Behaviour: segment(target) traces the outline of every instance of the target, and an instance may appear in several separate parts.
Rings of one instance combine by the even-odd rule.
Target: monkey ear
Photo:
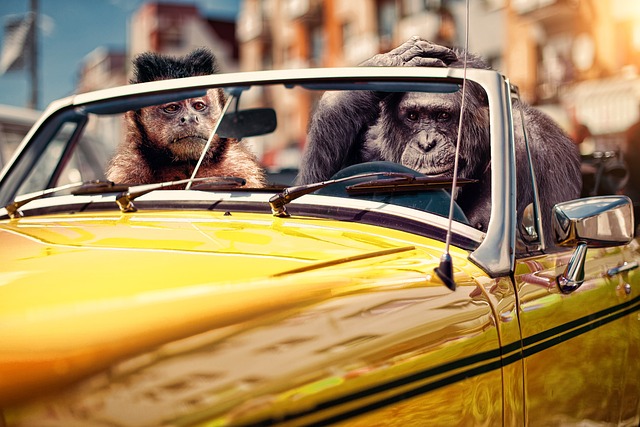
[[[191,65],[193,71],[193,75],[206,75],[219,73],[218,65],[215,57],[209,49],[203,48],[198,48],[190,53],[184,58],[184,62]]]

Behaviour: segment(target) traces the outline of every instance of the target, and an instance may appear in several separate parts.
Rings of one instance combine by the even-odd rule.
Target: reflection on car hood
[[[9,243],[0,249],[4,262],[16,262],[15,270],[32,271],[35,276],[38,270],[58,271],[67,278],[92,276],[94,272],[113,272],[104,276],[90,278],[94,287],[118,279],[138,285],[148,280],[149,271],[159,275],[161,269],[167,269],[163,281],[170,287],[207,283],[242,281],[286,274],[291,270],[310,269],[331,264],[352,261],[352,257],[374,257],[390,251],[408,251],[414,247],[415,237],[386,229],[358,224],[312,219],[283,219],[257,214],[192,213],[180,215],[174,212],[160,213],[155,212],[123,216],[111,214],[84,216],[80,214],[65,216],[38,217],[0,224],[0,232],[8,234],[2,237]],[[437,263],[443,249],[443,244],[424,238],[420,251],[427,251],[430,256],[423,256],[425,263]],[[149,285],[156,289],[159,284],[152,281]],[[47,282],[53,278],[47,273]],[[424,264],[420,270],[430,267]],[[371,259],[376,264],[380,259]]]
[[[0,359],[0,402],[11,403],[41,391],[58,387],[99,371],[124,358],[131,357],[163,344],[222,327],[285,313],[342,295],[382,291],[398,288],[423,290],[427,287],[444,296],[452,294],[432,273],[444,248],[440,242],[374,226],[308,218],[276,218],[269,215],[215,212],[155,212],[126,215],[112,213],[61,215],[0,221],[0,234],[4,243],[0,250],[6,274],[0,273],[0,334],[3,348]],[[467,252],[452,249],[458,286],[475,286],[474,276],[481,272],[466,260]]]

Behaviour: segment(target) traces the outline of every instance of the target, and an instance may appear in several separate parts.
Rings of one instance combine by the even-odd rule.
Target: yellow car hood
[[[438,286],[449,292],[433,274],[443,250],[442,243],[406,233],[368,225],[307,218],[276,218],[269,215],[214,212],[154,212],[123,214],[118,213],[61,215],[0,221],[0,260],[0,404],[16,402],[40,392],[55,388],[101,370],[118,360],[138,354],[158,345],[206,331],[313,304],[341,294],[374,290],[397,286]],[[481,272],[467,261],[467,252],[452,249],[457,284],[473,283],[472,276]]]

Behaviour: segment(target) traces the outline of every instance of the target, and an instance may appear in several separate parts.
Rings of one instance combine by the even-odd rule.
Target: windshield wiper
[[[81,186],[75,190],[71,192],[74,195],[81,195],[102,194],[116,192],[126,191],[128,188],[128,186],[123,184],[117,184],[111,181],[95,180],[91,181],[83,182]]]
[[[349,194],[362,194],[376,192],[391,192],[406,191],[429,190],[440,188],[450,188],[452,179],[446,178],[423,176],[416,176],[410,173],[377,171],[366,173],[304,185],[288,187],[281,192],[271,197],[269,202],[273,215],[279,217],[288,217],[289,215],[286,209],[286,205],[292,201],[300,197],[330,185],[351,180],[364,178],[372,176],[377,176],[390,177],[356,184],[345,188]],[[464,179],[459,179],[457,183],[462,184],[476,182],[476,180]]]
[[[19,208],[30,202],[44,197],[57,192],[80,187],[87,184],[87,182],[76,182],[35,192],[25,194],[15,197],[13,201],[5,206],[6,211],[10,219],[20,218],[22,215]]]
[[[128,190],[128,186],[114,183],[110,181],[98,180],[78,182],[63,185],[56,187],[17,196],[13,201],[4,207],[7,211],[9,218],[14,219],[22,216],[19,208],[32,201],[39,199],[57,192],[74,189],[70,194],[77,195],[102,194],[113,192],[120,192]]]
[[[244,186],[246,182],[244,178],[232,177],[204,177],[191,180],[187,179],[158,183],[133,186],[122,184],[117,184],[110,181],[98,180],[71,183],[60,186],[18,196],[10,203],[4,207],[10,219],[20,218],[22,215],[19,209],[27,203],[47,196],[57,192],[73,189],[70,194],[77,195],[84,195],[116,193],[116,203],[122,212],[133,212],[137,210],[132,202],[135,198],[155,190],[191,182],[205,182],[192,189],[197,190],[217,190],[234,188]]]
[[[122,213],[135,212],[138,210],[133,203],[133,199],[153,191],[168,187],[189,183],[206,181],[204,185],[199,186],[198,190],[220,189],[236,188],[245,185],[246,181],[242,178],[232,177],[203,177],[193,179],[191,178],[173,181],[158,183],[141,185],[128,187],[125,191],[123,191],[116,196],[116,202]]]
[[[450,189],[452,184],[452,177],[445,178],[429,176],[411,176],[411,180],[406,177],[397,178],[379,179],[352,185],[345,188],[348,194],[394,193],[395,192],[404,192],[439,189]],[[472,183],[478,183],[477,179],[458,178],[456,186],[460,186]]]

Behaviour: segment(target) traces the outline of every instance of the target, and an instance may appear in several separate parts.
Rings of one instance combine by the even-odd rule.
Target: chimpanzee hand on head
[[[376,55],[360,64],[362,66],[422,66],[443,67],[447,66],[458,59],[456,53],[452,50],[444,46],[436,45],[417,36],[413,36],[407,41],[398,47],[386,53]]]

